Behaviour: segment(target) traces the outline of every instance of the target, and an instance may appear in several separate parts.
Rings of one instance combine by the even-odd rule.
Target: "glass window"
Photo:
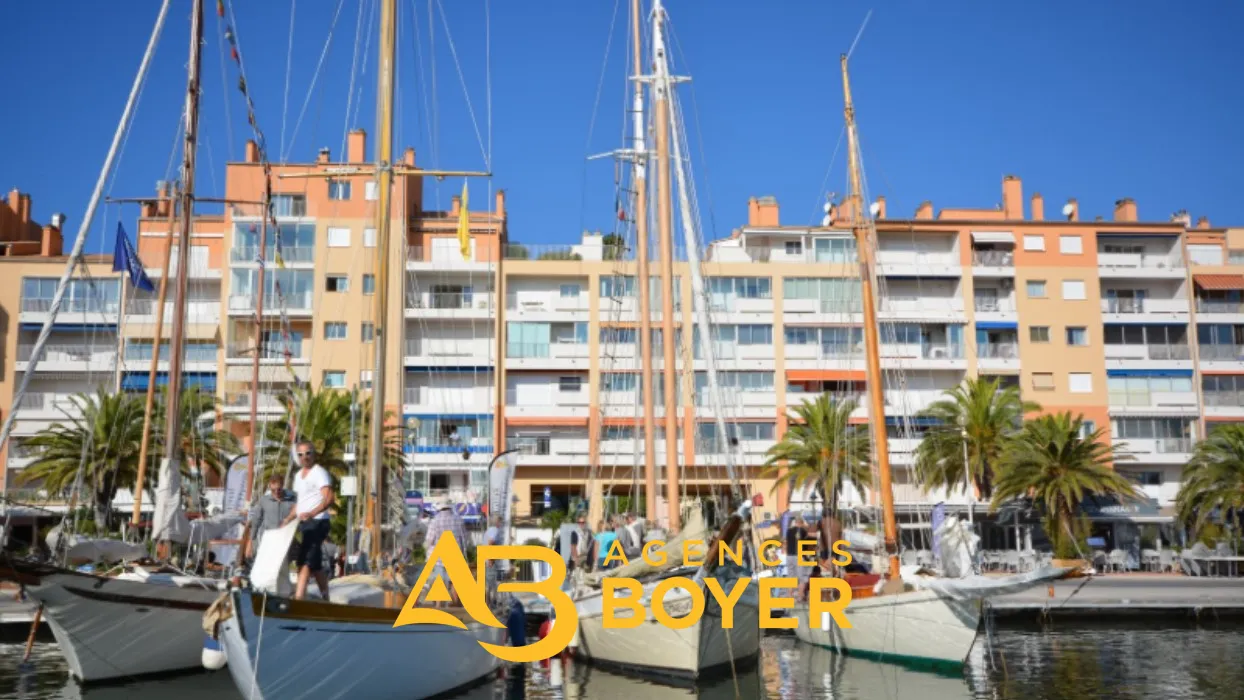
[[[1046,298],[1046,282],[1043,280],[1029,280],[1026,284],[1027,294],[1029,298]]]
[[[365,228],[363,231],[363,243],[365,248],[373,248],[377,246],[377,233],[375,228]]]
[[[818,343],[819,329],[815,328],[795,326],[787,326],[784,330],[785,340],[786,344],[793,345],[809,345]]]
[[[1024,251],[1045,251],[1045,238],[1043,234],[1025,234],[1023,239]]]
[[[1078,235],[1062,235],[1060,238],[1060,253],[1065,254],[1082,254],[1082,238]]]
[[[881,338],[883,343],[906,344],[919,344],[921,341],[921,336],[920,327],[915,324],[886,324],[884,322],[881,326]]]
[[[1069,373],[1069,391],[1072,393],[1092,393],[1092,377],[1091,373]]]
[[[635,297],[635,278],[631,276],[602,276],[600,280],[601,289],[600,293],[602,297],[620,298]]]
[[[588,322],[576,322],[574,326],[574,340],[575,344],[587,344]]]
[[[372,379],[374,375],[374,370],[360,370],[360,380],[359,384],[360,388],[367,390],[372,389]]]
[[[326,322],[324,326],[324,336],[326,340],[346,340],[347,324],[344,322]]]
[[[1187,246],[1190,262],[1197,265],[1223,265],[1223,246],[1215,244],[1190,244]]]
[[[1029,326],[1030,336],[1030,341],[1036,343],[1046,343],[1050,341],[1049,326]]]
[[[581,390],[583,379],[581,376],[563,376],[559,378],[559,392],[570,392],[577,393]]]
[[[378,187],[376,181],[369,181],[365,183],[365,201],[376,201],[378,198]]]
[[[549,348],[551,341],[551,327],[549,323],[526,322],[507,322],[507,357],[516,358],[545,358],[550,356]]]
[[[609,392],[625,392],[638,391],[640,388],[639,377],[637,373],[607,373],[601,374],[601,390]]]
[[[329,370],[324,372],[323,378],[322,387],[327,388],[345,388],[346,371]]]
[[[350,228],[331,227],[327,229],[327,243],[328,247],[350,247]]]
[[[1083,420],[1081,424],[1080,435],[1081,439],[1090,439],[1096,431],[1095,422],[1091,420]]]
[[[605,345],[626,344],[635,344],[637,341],[637,331],[633,328],[625,328],[607,327],[600,330],[600,342]]]
[[[375,324],[370,322],[364,322],[361,326],[361,336],[362,342],[373,342],[375,334]]]
[[[1081,280],[1064,280],[1062,283],[1062,296],[1064,300],[1084,300],[1086,296],[1085,282]]]
[[[362,289],[364,295],[370,295],[375,293],[375,276],[372,274],[363,274]]]
[[[794,255],[792,256],[802,255],[802,241],[785,241],[785,251],[787,255]]]
[[[348,180],[338,180],[328,179],[328,194],[330,200],[346,200],[350,199],[351,191],[351,182]]]
[[[277,217],[306,217],[306,200],[305,195],[275,194],[271,198],[271,203],[273,215]]]
[[[819,238],[814,240],[814,249],[816,262],[838,263],[854,263],[858,261],[854,239],[847,237],[838,237],[834,238]]]
[[[772,325],[750,324],[750,325],[737,325],[737,342],[741,345],[772,345]]]
[[[328,275],[326,278],[326,284],[325,288],[327,292],[340,293],[347,292],[349,288],[349,280],[348,276],[342,275]]]
[[[559,288],[559,294],[561,298],[569,298],[574,299],[580,296],[581,287],[577,284],[561,284]]]
[[[1088,339],[1088,332],[1086,327],[1066,327],[1066,341],[1069,346],[1086,346],[1089,344]]]

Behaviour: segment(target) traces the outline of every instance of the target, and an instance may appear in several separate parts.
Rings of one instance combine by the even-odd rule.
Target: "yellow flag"
[[[469,215],[468,206],[468,195],[467,180],[464,179],[459,215],[458,228],[458,237],[460,245],[461,255],[464,260],[470,260],[470,254]]]

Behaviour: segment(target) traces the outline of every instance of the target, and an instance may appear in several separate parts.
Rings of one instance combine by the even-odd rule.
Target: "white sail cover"
[[[285,595],[290,587],[288,561],[290,546],[296,533],[299,521],[295,520],[279,528],[266,531],[260,542],[249,576],[252,587],[256,590]]]
[[[980,539],[972,530],[971,526],[954,516],[947,516],[938,528],[935,538],[938,544],[938,555],[943,573],[949,578],[964,578],[974,573],[976,560]]]
[[[73,542],[66,551],[66,560],[69,564],[77,566],[85,564],[123,562],[134,561],[142,558],[147,555],[146,548],[142,545],[123,542],[118,540],[100,539],[89,539],[74,535]]]
[[[180,466],[173,463],[166,457],[162,459],[157,489],[153,522],[153,539],[157,541],[166,540],[184,545],[189,541],[190,533],[189,521],[181,507],[180,486]]]
[[[1020,574],[998,577],[975,575],[954,579],[920,576],[904,577],[904,582],[923,590],[931,590],[944,597],[958,600],[981,599],[1021,592],[1041,583],[1050,581],[1063,577],[1070,569],[1049,566],[1045,566],[1038,569]]]
[[[222,539],[229,535],[236,525],[246,520],[244,515],[235,512],[217,515],[210,518],[196,520],[189,523],[189,544],[203,544],[215,539]]]

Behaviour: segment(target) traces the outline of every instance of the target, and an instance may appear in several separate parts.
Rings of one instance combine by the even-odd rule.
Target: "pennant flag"
[[[151,292],[155,292],[155,287],[147,276],[141,262],[127,236],[122,224],[118,221],[114,255],[113,272],[128,272],[132,283],[136,288]]]
[[[464,179],[459,215],[458,228],[458,236],[461,255],[464,260],[470,260],[470,242],[467,180]]]
[[[621,221],[625,221],[626,216],[624,208],[622,206],[620,197],[615,200],[615,207],[617,214],[618,219]]]
[[[283,270],[286,269],[285,262],[278,247],[275,252],[275,262],[278,268]]]
[[[217,0],[216,7],[217,5],[217,13],[219,17],[224,17],[225,13],[225,9],[223,0]]]

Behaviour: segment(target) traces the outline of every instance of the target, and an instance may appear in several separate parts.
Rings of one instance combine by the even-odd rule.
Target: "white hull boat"
[[[85,683],[123,679],[167,672],[200,670],[204,638],[201,621],[205,611],[220,594],[216,581],[192,577],[151,575],[144,581],[128,575],[118,578],[101,577],[52,567],[32,567],[27,573],[39,580],[26,582],[26,592],[44,606],[43,617],[49,625],[74,677]]]
[[[233,680],[243,699],[256,700],[314,697],[320,700],[343,698],[427,698],[479,683],[496,675],[501,662],[479,644],[504,644],[505,630],[468,621],[466,630],[440,625],[415,625],[393,628],[399,609],[342,605],[313,601],[294,601],[241,589],[231,592],[232,613],[219,624],[219,635]]]
[[[702,586],[701,591],[706,600],[705,609],[699,621],[684,629],[672,629],[656,621],[649,606],[651,593],[657,582],[644,585],[643,602],[646,619],[637,628],[623,630],[603,628],[602,594],[598,592],[581,597],[576,602],[579,618],[578,654],[594,663],[632,673],[664,675],[694,679],[718,670],[728,672],[730,668],[755,659],[759,651],[760,636],[758,599],[755,585],[750,585],[735,606],[732,629],[723,629],[720,608],[711,594]],[[681,589],[674,589],[664,600],[665,609],[674,617],[678,617],[679,610],[690,610],[690,594]],[[618,609],[617,616],[623,619],[630,614],[624,609]],[[733,582],[724,582],[724,590],[731,590]]]

